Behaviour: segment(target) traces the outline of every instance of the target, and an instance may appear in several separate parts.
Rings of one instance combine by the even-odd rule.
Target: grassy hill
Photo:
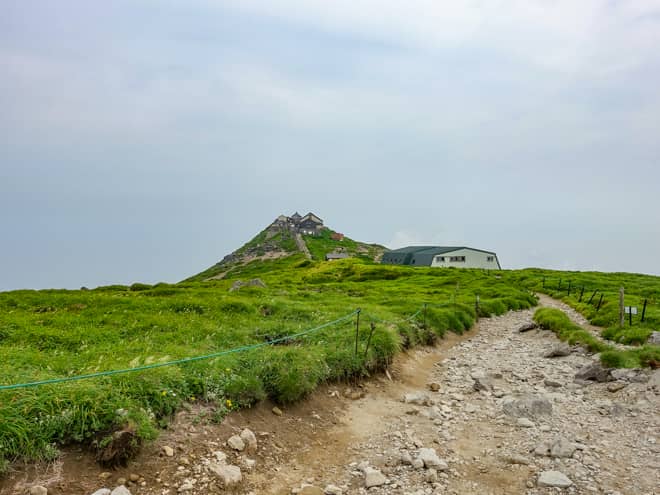
[[[205,270],[185,280],[184,282],[201,281],[216,279],[230,278],[242,272],[245,266],[255,262],[270,261],[287,257],[302,253],[296,243],[295,234],[290,230],[281,226],[276,221],[258,234],[254,238],[219,262]],[[382,245],[359,242],[344,236],[341,240],[333,239],[334,230],[326,227],[317,236],[307,235],[301,236],[313,260],[325,260],[326,253],[339,252],[364,260],[379,261],[386,248]]]
[[[127,427],[140,439],[152,438],[173,412],[189,401],[211,403],[220,417],[229,409],[247,406],[267,396],[283,404],[302,398],[322,382],[360,376],[382,369],[402,348],[431,343],[448,331],[462,332],[475,322],[475,295],[481,294],[480,315],[497,314],[535,304],[532,294],[488,273],[471,270],[441,270],[377,265],[359,258],[332,262],[313,261],[298,254],[268,262],[254,261],[237,268],[236,277],[261,277],[267,287],[248,287],[229,293],[234,278],[187,283],[100,287],[93,290],[16,291],[0,293],[0,374],[3,386],[155,364],[247,346],[262,345],[281,338],[279,343],[187,363],[78,381],[54,383],[31,388],[0,389],[0,458],[4,460],[50,458],[57,454],[53,446],[75,442],[107,444],[113,431]],[[290,336],[338,320],[335,324],[298,337]],[[357,354],[355,350],[357,310],[361,309]]]
[[[641,344],[652,329],[658,329],[660,277],[626,274],[559,272],[537,269],[491,272],[479,270],[381,265],[371,261],[380,248],[348,240],[336,241],[327,235],[306,239],[313,260],[296,250],[284,251],[290,240],[268,232],[259,234],[220,268],[223,278],[215,278],[211,269],[181,283],[101,287],[91,290],[12,291],[0,293],[0,385],[18,385],[41,380],[64,380],[81,375],[136,368],[142,370],[30,387],[0,388],[0,470],[15,459],[49,459],[57,456],[57,447],[76,441],[101,449],[113,442],[113,431],[130,431],[134,445],[154,437],[175,411],[189,403],[201,402],[212,409],[216,421],[230,410],[248,406],[266,397],[283,404],[300,400],[321,383],[363,376],[385,368],[397,352],[413,346],[431,344],[449,331],[460,333],[474,325],[475,318],[533,306],[537,301],[532,291],[542,291],[565,300],[608,329],[602,335],[620,341]],[[620,330],[616,324],[616,296],[620,284],[626,286],[626,303],[641,306],[642,298],[647,300],[646,320]],[[611,361],[620,366],[637,366],[660,360],[660,347],[647,345]],[[320,261],[326,251],[341,248],[359,257],[331,262]],[[287,254],[270,259],[260,258],[259,251],[270,241]],[[259,277],[266,287],[247,287],[230,292],[233,282]],[[605,295],[599,309],[584,297],[596,288]],[[559,334],[580,342],[578,329],[556,329]],[[160,366],[179,359],[179,365]],[[207,354],[209,358],[186,361]]]

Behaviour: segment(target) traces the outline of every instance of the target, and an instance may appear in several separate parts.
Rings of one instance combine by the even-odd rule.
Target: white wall
[[[436,256],[434,258],[431,265],[433,267],[447,267],[470,268],[500,269],[499,267],[496,255],[475,250],[469,249],[461,249]],[[455,257],[458,256],[465,256],[465,262],[453,262],[449,261],[451,257]],[[492,256],[494,261],[488,261],[488,257]],[[438,260],[439,257],[444,257],[444,262]]]

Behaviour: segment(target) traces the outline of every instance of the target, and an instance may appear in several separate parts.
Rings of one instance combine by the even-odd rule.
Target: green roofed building
[[[381,262],[383,264],[392,264],[416,266],[447,267],[472,268],[501,269],[496,253],[467,247],[419,246],[410,246],[385,252]]]

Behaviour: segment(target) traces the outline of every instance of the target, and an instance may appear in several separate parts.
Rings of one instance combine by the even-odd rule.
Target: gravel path
[[[528,310],[482,320],[476,336],[451,348],[444,359],[435,366],[428,379],[438,391],[422,388],[408,390],[405,402],[393,400],[382,405],[387,422],[385,429],[353,446],[354,460],[345,467],[343,475],[330,481],[345,493],[398,494],[501,494],[518,493],[535,494],[558,493],[651,494],[660,492],[660,399],[659,372],[631,374],[628,379],[607,383],[574,383],[575,370],[592,363],[592,358],[580,352],[557,358],[541,358],[543,352],[559,343],[553,333],[539,330],[523,333],[514,332],[517,327],[530,321],[534,311]],[[367,490],[365,482],[378,484]],[[564,488],[541,485],[570,485]],[[419,460],[420,453],[431,461]]]

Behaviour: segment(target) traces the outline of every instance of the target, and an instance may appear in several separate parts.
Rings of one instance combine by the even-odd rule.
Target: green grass
[[[366,260],[373,260],[384,251],[384,247],[380,245],[359,243],[345,236],[342,240],[332,240],[333,231],[329,229],[323,229],[317,236],[304,235],[303,238],[314,260],[324,260],[327,253],[338,251],[345,252],[354,257],[360,257]]]
[[[660,365],[660,346],[647,345],[637,349],[619,350],[611,345],[604,342],[572,322],[563,311],[553,308],[540,308],[535,312],[534,319],[540,327],[554,332],[562,340],[572,345],[577,344],[584,346],[594,353],[600,353],[600,360],[604,366],[619,368],[633,368],[649,366],[654,363]]]
[[[382,266],[358,259],[329,262],[310,261],[296,255],[266,263],[256,262],[241,266],[229,279],[173,284],[114,286],[75,291],[57,290],[0,292],[0,383],[13,384],[138,366],[215,352],[285,337],[335,319],[361,308],[358,351],[355,355],[355,318],[286,343],[176,366],[32,388],[0,391],[0,466],[17,459],[50,459],[57,454],[57,447],[71,443],[90,444],[127,425],[143,440],[153,438],[175,412],[187,402],[205,402],[217,406],[220,416],[230,408],[245,407],[267,397],[284,404],[302,399],[321,383],[368,375],[385,368],[400,349],[434,342],[449,331],[462,332],[471,327],[476,317],[474,302],[477,293],[481,298],[480,315],[501,314],[509,309],[528,308],[537,302],[528,291],[483,271]],[[237,278],[261,277],[267,288],[249,287],[230,293],[229,286]],[[404,320],[427,303],[427,308],[411,321]],[[369,342],[370,323],[376,328]]]
[[[624,344],[643,345],[654,330],[660,330],[660,277],[639,274],[588,272],[571,272],[534,269],[528,269],[505,273],[507,277],[536,292],[542,292],[567,303],[581,313],[594,325],[604,327],[603,338]],[[633,316],[633,321],[631,326],[627,314],[623,328],[619,326],[619,287],[624,287],[625,295],[624,306],[637,306],[639,314]],[[645,321],[640,321],[644,302],[647,302]],[[601,294],[603,296],[600,308],[598,306]]]

